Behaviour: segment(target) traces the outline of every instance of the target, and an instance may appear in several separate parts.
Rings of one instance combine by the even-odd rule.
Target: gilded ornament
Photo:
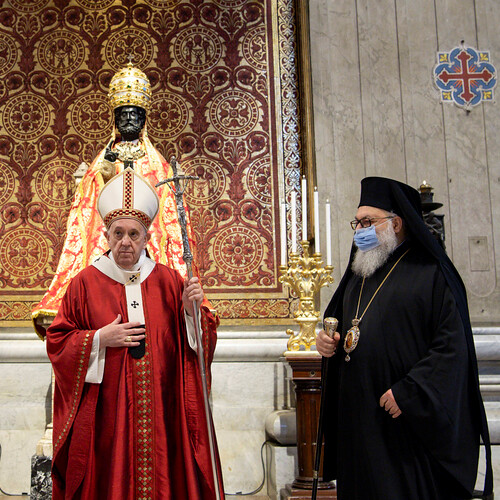
[[[301,326],[298,335],[291,329],[287,329],[286,333],[291,336],[287,344],[287,353],[308,353],[315,342],[316,336],[315,327],[321,314],[316,310],[315,303],[316,297],[322,287],[333,283],[332,271],[333,267],[328,265],[324,266],[320,253],[309,254],[309,241],[300,241],[303,251],[302,256],[295,252],[291,253],[288,266],[280,266],[280,282],[289,286],[299,298],[299,306],[294,316],[295,321]]]
[[[120,142],[112,149],[118,152],[118,157],[122,162],[131,161],[135,161],[139,159],[145,155],[145,152],[140,143],[136,144],[132,142]]]

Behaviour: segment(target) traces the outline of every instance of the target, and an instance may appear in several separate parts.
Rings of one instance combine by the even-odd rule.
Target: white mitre
[[[130,218],[136,220],[142,224],[147,231],[157,214],[159,209],[159,199],[157,193],[146,179],[130,168],[127,168],[111,179],[101,190],[97,203],[97,209],[107,229],[115,220],[123,218]]]

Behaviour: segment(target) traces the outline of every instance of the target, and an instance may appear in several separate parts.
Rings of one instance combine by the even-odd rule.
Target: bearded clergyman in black
[[[331,339],[323,330],[317,336],[317,348],[327,366],[328,379],[323,381],[325,450],[323,480],[337,479],[338,500],[427,500],[470,499],[475,485],[481,436],[486,446],[487,468],[484,493],[492,493],[489,437],[484,407],[479,389],[477,364],[464,285],[455,267],[423,222],[418,191],[392,179],[369,177],[362,181],[361,198],[356,218],[350,223],[355,231],[353,248],[349,265],[325,313],[340,320],[338,330]]]

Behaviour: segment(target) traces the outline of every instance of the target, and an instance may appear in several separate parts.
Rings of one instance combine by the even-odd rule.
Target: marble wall
[[[212,395],[214,420],[221,460],[225,489],[226,493],[251,492],[259,486],[263,478],[261,459],[261,447],[266,439],[265,424],[267,416],[276,410],[289,408],[294,405],[293,391],[289,377],[288,366],[282,357],[288,338],[282,327],[272,328],[254,328],[247,326],[238,328],[220,328],[218,332],[218,341],[212,368],[213,378]],[[293,465],[290,471],[293,479]]]
[[[261,448],[266,439],[265,422],[268,415],[277,410],[287,409],[294,405],[293,391],[288,373],[287,365],[282,357],[288,339],[283,327],[256,328],[248,327],[220,328],[212,373],[213,377],[212,390],[213,414],[219,447],[226,493],[254,491],[261,483],[263,478],[261,458]],[[27,330],[0,329],[0,444],[2,452],[0,459],[0,488],[10,493],[30,492],[31,460],[51,418],[51,367],[45,352],[45,345],[34,333]],[[285,446],[281,451],[276,447],[263,451],[264,461],[275,470],[274,477],[282,480],[281,484],[273,484],[276,491],[294,478],[294,457]],[[281,465],[269,455],[284,457],[280,462],[292,465],[285,471],[275,471]],[[263,488],[262,493],[267,492],[267,483]]]
[[[471,316],[474,324],[498,324],[500,320],[498,275],[499,271],[495,249],[500,247],[500,143],[496,136],[500,123],[497,103],[481,104],[468,112],[452,104],[442,104],[432,76],[437,51],[448,51],[464,42],[478,50],[489,50],[492,63],[500,68],[500,3],[496,0],[403,0],[396,2],[392,0],[310,0],[310,26],[317,171],[320,199],[332,199],[332,217],[337,281],[346,264],[353,235],[347,223],[353,218],[359,198],[359,181],[366,175],[378,175],[396,178],[417,188],[425,178],[434,188],[435,200],[445,204],[437,213],[445,214],[446,240],[447,250],[463,277],[469,294]],[[324,291],[322,299],[324,307],[331,293]]]
[[[277,410],[286,410],[295,406],[294,394],[290,377],[290,370],[282,355],[286,347],[287,337],[281,327],[262,329],[249,326],[237,328],[221,327],[213,367],[212,404],[226,493],[252,492],[261,484],[263,477],[261,451],[264,441],[269,437],[266,433],[266,419]],[[10,493],[30,492],[31,459],[50,419],[51,368],[45,353],[45,345],[31,332],[7,332],[0,330],[0,443],[2,450],[0,462],[0,488]],[[475,330],[475,340],[481,374],[481,387],[487,410],[492,443],[500,444],[500,379],[498,375],[500,363],[500,328]],[[273,444],[262,450],[267,472],[266,482],[260,494],[268,494],[270,498],[278,498],[279,490],[294,479],[297,465],[295,447]],[[500,467],[499,457],[494,466]]]
[[[35,333],[0,329],[0,444],[1,448],[0,467],[0,488],[9,493],[30,492],[31,464],[31,457],[35,454],[38,441],[42,438],[45,428],[51,417],[51,368],[45,353],[45,345],[37,338]]]

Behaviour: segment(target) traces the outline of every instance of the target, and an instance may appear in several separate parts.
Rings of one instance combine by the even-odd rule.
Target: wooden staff
[[[177,162],[175,157],[171,157],[170,164],[174,176],[158,183],[155,187],[167,184],[175,196],[177,210],[179,223],[181,230],[183,245],[183,259],[186,264],[188,280],[193,277],[192,265],[193,257],[190,248],[187,229],[186,213],[183,200],[183,196],[188,180],[196,180],[200,177],[194,176],[187,176],[177,171]],[[210,406],[209,401],[205,362],[203,348],[202,338],[200,329],[198,305],[193,300],[194,324],[195,335],[197,340],[197,351],[200,373],[202,382],[204,405],[208,431],[211,463],[214,481],[216,500],[220,500],[221,496],[215,452],[215,439]],[[174,187],[170,186],[172,181]]]
[[[321,395],[320,410],[316,443],[315,463],[313,471],[313,483],[311,500],[316,500],[319,480],[319,471],[320,467],[322,446],[324,422],[324,416],[326,400],[326,394],[325,385],[327,380],[328,370],[328,359],[323,358],[322,363],[321,390]],[[338,325],[338,319],[329,317],[324,319],[323,329],[332,339]]]

